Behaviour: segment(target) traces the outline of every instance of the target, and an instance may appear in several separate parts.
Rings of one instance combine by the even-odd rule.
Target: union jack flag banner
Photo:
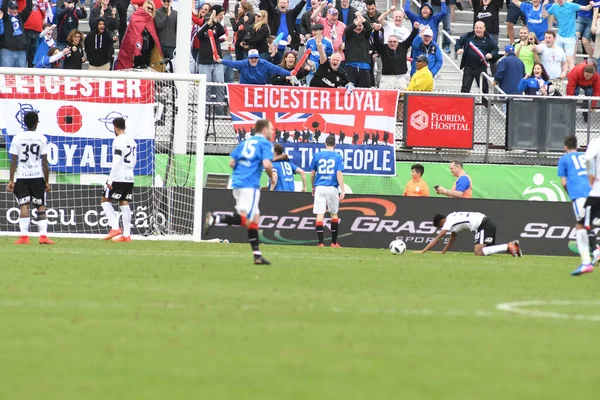
[[[336,150],[343,155],[345,163],[345,173],[364,175],[395,175],[395,161],[394,138],[398,98],[399,92],[394,90],[366,90],[356,89],[350,94],[344,89],[333,89],[306,87],[268,86],[228,84],[228,91],[231,117],[234,129],[239,142],[255,134],[253,128],[256,121],[260,119],[269,119],[275,127],[274,141],[283,145],[292,161],[303,169],[307,169],[314,154],[324,148],[323,144],[327,136],[332,135],[336,137]]]

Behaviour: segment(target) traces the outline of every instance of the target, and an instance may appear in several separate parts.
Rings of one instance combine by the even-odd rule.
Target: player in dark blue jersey
[[[260,177],[264,168],[272,182],[272,168],[273,148],[271,140],[274,131],[272,123],[268,120],[258,120],[255,125],[255,135],[241,142],[231,154],[230,167],[233,168],[232,181],[233,195],[236,201],[236,212],[232,215],[215,215],[209,211],[206,215],[203,233],[205,237],[208,233],[211,227],[218,223],[224,223],[228,225],[238,225],[247,227],[249,240],[254,256],[254,264],[271,264],[262,255],[259,249],[259,242],[258,227],[259,221]]]
[[[277,144],[274,147],[274,151],[275,157],[273,161],[273,182],[269,187],[271,191],[287,191],[291,192],[295,191],[294,174],[300,174],[303,183],[302,192],[306,192],[306,175],[302,168],[298,167],[293,163],[289,161],[288,155],[284,153],[283,145]]]
[[[334,135],[329,135],[325,141],[326,149],[322,150],[315,154],[310,164],[311,174],[312,192],[314,199],[313,213],[317,215],[316,228],[319,241],[319,247],[324,247],[323,230],[323,221],[325,212],[329,211],[331,218],[331,247],[341,247],[337,242],[339,223],[338,217],[339,203],[345,196],[343,177],[343,160],[341,155],[334,150],[336,141]]]
[[[561,179],[562,184],[571,199],[576,221],[576,242],[583,266],[588,266],[597,263],[600,253],[596,248],[596,237],[592,230],[588,230],[581,221],[583,221],[585,214],[585,203],[591,189],[588,177],[585,159],[585,153],[577,151],[577,140],[576,136],[569,136],[565,138],[564,144],[565,154],[559,159],[558,166],[558,175]],[[594,249],[594,258],[593,263],[590,255],[590,248]]]

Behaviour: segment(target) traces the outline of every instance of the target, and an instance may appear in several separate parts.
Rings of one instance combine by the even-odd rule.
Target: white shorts
[[[380,88],[383,89],[392,89],[405,90],[408,86],[407,79],[406,75],[381,75]]]
[[[238,214],[245,213],[248,220],[252,219],[256,214],[260,214],[259,206],[260,194],[260,190],[252,188],[233,188],[233,195],[236,201],[236,205],[235,207]]]
[[[332,214],[337,214],[339,210],[339,193],[338,188],[331,186],[316,186],[315,193],[313,211],[314,214],[323,214],[328,211]]]
[[[556,46],[563,49],[567,57],[570,56],[574,56],[575,49],[577,41],[577,37],[564,38],[559,35],[557,35],[556,44]]]
[[[572,205],[575,216],[576,221],[578,221],[582,220],[585,216],[585,206],[586,198],[579,198],[573,201],[572,200]]]

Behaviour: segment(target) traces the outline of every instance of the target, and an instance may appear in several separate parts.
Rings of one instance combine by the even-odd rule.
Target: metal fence
[[[523,149],[507,150],[507,104],[509,98],[532,98],[527,96],[514,96],[502,94],[484,94],[434,93],[411,93],[424,96],[435,95],[454,97],[475,97],[474,147],[470,150],[418,148],[404,148],[402,121],[397,123],[395,135],[397,160],[423,161],[445,161],[456,159],[473,162],[523,164],[530,165],[555,165],[562,152],[560,148],[553,151],[535,151]],[[207,90],[208,95],[206,116],[207,120],[205,136],[207,154],[228,154],[239,143],[231,120],[226,96],[223,101],[218,101],[217,96],[225,95],[225,84],[208,83],[212,90]],[[581,146],[585,146],[591,139],[600,137],[600,111],[592,108],[592,100],[600,100],[600,98],[576,97],[560,97],[567,102],[572,102],[577,105],[575,113],[576,127],[575,132],[564,132],[564,136],[575,133]],[[191,152],[195,138],[189,138]],[[162,139],[159,134],[159,143]],[[191,103],[190,108],[195,107]]]

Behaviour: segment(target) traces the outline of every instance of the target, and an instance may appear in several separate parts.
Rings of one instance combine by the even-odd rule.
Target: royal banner
[[[474,123],[474,98],[443,96],[432,96],[408,94],[405,99],[404,122],[404,130],[405,146],[410,147],[427,147],[473,149]]]
[[[133,79],[122,79],[106,80],[89,78],[22,76],[0,75],[0,126],[9,147],[13,136],[25,129],[23,118],[27,111],[37,111],[40,120],[38,130],[48,138],[50,151],[48,158],[51,170],[68,173],[109,174],[112,158],[110,154],[112,141],[115,137],[112,124],[113,118],[125,117],[128,133],[132,135],[138,144],[135,174],[142,175],[151,174],[153,169],[155,128],[154,121],[154,93],[153,82]]]
[[[307,170],[314,154],[324,148],[323,144],[327,136],[333,135],[336,139],[336,151],[340,152],[344,158],[345,174],[394,176],[396,172],[395,167],[394,136],[396,119],[398,92],[382,90],[355,90],[350,94],[344,89],[330,89],[306,87],[262,86],[229,84],[228,89],[231,115],[237,138],[241,141],[254,134],[253,127],[257,119],[270,119],[276,128],[274,141],[284,146],[292,161]]]

